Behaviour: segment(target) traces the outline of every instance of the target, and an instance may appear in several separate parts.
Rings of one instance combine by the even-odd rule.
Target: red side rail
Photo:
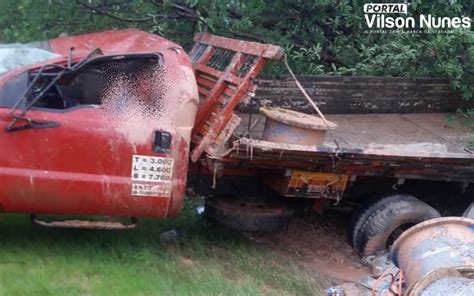
[[[199,90],[200,104],[195,122],[192,139],[194,147],[191,153],[191,159],[194,163],[199,159],[203,152],[208,150],[224,130],[231,120],[234,110],[238,104],[254,87],[252,81],[262,70],[267,60],[271,59],[278,60],[282,58],[284,53],[282,48],[278,46],[237,40],[212,35],[205,33],[199,33],[194,37],[195,45],[190,54]]]

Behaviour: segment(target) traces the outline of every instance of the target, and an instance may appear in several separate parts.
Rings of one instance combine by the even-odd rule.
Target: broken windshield
[[[34,64],[59,57],[60,55],[44,50],[20,44],[0,44],[0,75],[12,69],[22,66]]]

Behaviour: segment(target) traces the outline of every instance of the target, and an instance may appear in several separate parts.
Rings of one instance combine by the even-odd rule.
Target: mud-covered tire
[[[225,198],[215,198],[207,201],[205,207],[205,217],[209,220],[225,227],[239,231],[258,232],[269,232],[280,231],[286,227],[295,211],[289,208],[285,204],[271,201],[261,201],[249,199]]]
[[[437,210],[413,196],[405,194],[394,194],[380,199],[359,213],[353,225],[351,234],[353,248],[359,255],[364,256],[370,255],[387,249],[402,232],[412,226],[426,220],[437,218],[441,216]]]
[[[376,197],[371,197],[366,199],[365,199],[363,203],[361,204],[359,208],[355,209],[350,219],[347,227],[346,228],[346,240],[348,244],[352,247],[353,247],[353,240],[354,240],[353,236],[355,232],[355,228],[357,227],[357,223],[361,220],[361,216],[368,211],[366,210],[377,201]]]

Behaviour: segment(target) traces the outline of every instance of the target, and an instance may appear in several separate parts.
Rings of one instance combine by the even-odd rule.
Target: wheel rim
[[[385,247],[387,248],[391,247],[398,237],[405,231],[409,228],[415,225],[417,223],[411,222],[406,223],[402,224],[396,228],[391,232],[387,238]]]

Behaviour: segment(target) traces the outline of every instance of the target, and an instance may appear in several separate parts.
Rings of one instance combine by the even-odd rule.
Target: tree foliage
[[[474,66],[474,35],[472,30],[459,30],[449,33],[427,34],[388,34],[368,33],[362,9],[365,1],[357,0],[325,0],[317,1],[295,0],[81,0],[2,0],[2,9],[0,13],[1,40],[5,42],[25,42],[54,37],[62,33],[71,34],[117,28],[134,27],[165,36],[189,48],[195,32],[208,31],[225,36],[278,44],[284,47],[289,57],[290,63],[298,74],[377,75],[403,77],[445,77],[450,79],[453,88],[461,91],[464,98],[472,98]],[[437,0],[431,1],[411,0],[409,15],[430,14],[437,16],[471,16],[474,5],[471,0]],[[281,74],[284,70],[281,66],[275,65],[266,71],[273,74]]]

